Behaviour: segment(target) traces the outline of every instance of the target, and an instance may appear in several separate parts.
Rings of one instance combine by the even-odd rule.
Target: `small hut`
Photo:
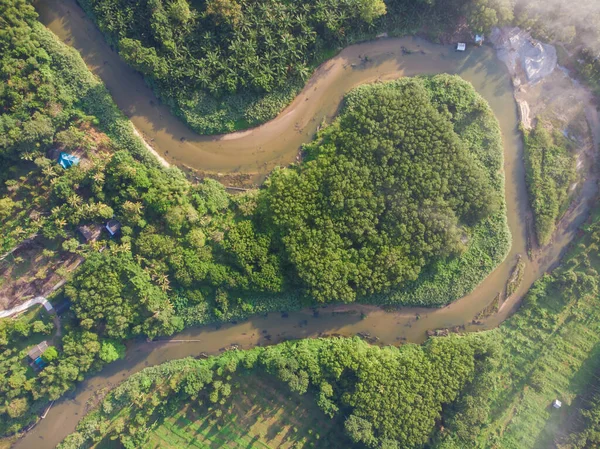
[[[552,404],[553,408],[558,409],[560,409],[562,405],[561,401],[557,399],[555,399]]]
[[[35,346],[29,351],[28,355],[31,360],[34,361],[40,357],[45,351],[48,347],[48,345],[47,341],[44,341],[39,344]]]
[[[45,362],[42,358],[43,353],[48,349],[48,344],[46,340],[33,347],[28,353],[28,357],[32,360],[31,366],[35,369],[41,369],[45,366]]]
[[[79,164],[79,158],[73,155],[63,152],[61,152],[58,159],[58,164],[65,169],[69,168],[75,165]]]
[[[458,43],[457,46],[456,50],[459,51],[463,52],[466,51],[466,43]]]
[[[113,236],[118,233],[121,227],[121,225],[116,219],[112,219],[107,222],[106,227],[107,230],[111,236]]]
[[[78,228],[79,233],[82,235],[86,242],[91,242],[95,241],[100,237],[102,230],[102,225],[92,224],[90,225],[83,225]]]

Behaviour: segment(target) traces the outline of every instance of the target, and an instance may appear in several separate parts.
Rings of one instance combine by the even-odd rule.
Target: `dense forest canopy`
[[[260,123],[272,118],[292,100],[316,65],[344,45],[383,31],[400,34],[424,28],[433,35],[448,31],[466,15],[473,29],[479,31],[512,19],[512,6],[509,0],[455,0],[449,1],[415,0],[328,0],[287,2],[280,0],[162,0],[140,1],[118,0],[80,0],[81,4],[125,61],[142,73],[161,99],[171,106],[176,114],[198,132],[205,134],[233,131]]]
[[[295,169],[286,169],[273,173],[267,184],[266,196],[268,215],[281,238],[288,257],[313,297],[321,301],[351,301],[360,296],[386,291],[418,277],[422,268],[436,258],[446,258],[463,251],[473,226],[489,216],[503,203],[501,185],[498,181],[502,157],[500,147],[490,144],[494,138],[480,140],[481,129],[470,127],[478,117],[489,115],[489,107],[468,84],[455,77],[441,75],[428,79],[405,79],[395,82],[361,87],[348,94],[342,114],[313,144],[305,146],[308,160]]]
[[[520,448],[549,447],[557,443],[564,449],[589,449],[597,447],[600,432],[598,379],[600,310],[597,306],[600,282],[597,251],[600,240],[598,209],[561,267],[539,279],[528,293],[520,309],[496,330],[431,339],[421,346],[406,344],[399,348],[371,346],[358,339],[329,339],[305,340],[245,351],[233,351],[202,361],[188,359],[173,361],[143,371],[126,380],[104,399],[103,403],[86,417],[60,447],[64,449],[83,447],[106,436],[141,445],[151,431],[184,403],[231,405],[241,393],[235,389],[234,373],[264,376],[273,375],[297,392],[310,394],[325,413],[333,417],[343,416],[345,433],[360,447],[395,449],[427,447],[433,449]],[[553,408],[552,402],[558,398],[564,402],[561,410]]]
[[[252,124],[269,118],[293,97],[293,90],[310,75],[316,55],[342,42],[346,33],[356,33],[366,28],[387,10],[383,0],[321,0],[314,2],[286,2],[279,0],[213,0],[189,2],[185,0],[157,0],[132,2],[120,0],[83,0],[81,5],[89,11],[125,60],[142,73],[165,101],[174,106],[176,111],[195,129],[205,134],[230,130],[242,124]]]
[[[292,100],[315,65],[344,45],[384,32],[394,36],[422,32],[434,39],[446,40],[458,30],[488,34],[492,27],[514,23],[545,39],[557,39],[574,47],[586,61],[582,66],[582,72],[599,71],[593,66],[599,55],[598,38],[600,8],[585,1],[574,2],[527,0],[331,0],[288,2],[277,0],[217,0],[199,1],[177,0],[154,0],[147,2],[119,0],[81,0],[82,5],[126,61],[142,73],[161,99],[171,106],[174,112],[201,134],[226,132],[258,124],[272,118]]]
[[[348,96],[344,115],[306,148],[307,163],[277,172],[265,190],[232,197],[214,180],[191,185],[177,169],[162,169],[143,147],[101,83],[90,74],[83,61],[37,22],[33,7],[25,0],[0,0],[0,196],[1,254],[12,249],[32,234],[44,239],[43,257],[82,257],[87,261],[73,276],[59,300],[71,300],[72,311],[62,315],[62,336],[47,315],[37,313],[0,322],[0,434],[13,433],[33,422],[48,405],[94,371],[124,355],[123,338],[172,334],[186,325],[226,321],[258,313],[295,308],[321,300],[351,300],[375,292],[389,293],[392,302],[416,303],[394,295],[396,287],[417,288],[416,274],[437,272],[445,280],[429,290],[424,304],[447,303],[448,284],[466,283],[461,292],[468,291],[505,256],[507,246],[498,126],[485,103],[460,79],[442,76],[361,88]],[[132,448],[144,438],[154,413],[165,413],[172,400],[224,401],[231,393],[228,376],[240,366],[276,376],[298,392],[311,391],[326,414],[343,415],[348,436],[361,445],[386,448],[418,446],[428,439],[441,416],[448,432],[438,427],[439,448],[464,448],[485,440],[510,445],[532,435],[530,424],[556,394],[549,373],[560,375],[579,366],[570,357],[583,357],[597,341],[597,253],[600,232],[596,224],[561,272],[543,278],[529,295],[523,312],[494,334],[430,341],[425,347],[374,348],[355,340],[289,343],[267,350],[228,353],[216,362],[179,362],[128,382],[104,403],[102,421],[112,413],[111,407],[131,407],[136,418],[128,428],[110,430]],[[96,20],[114,15],[116,24],[137,26],[135,34],[120,36],[112,41],[155,86],[176,67],[196,73],[196,64],[210,67],[212,91],[195,78],[194,93],[186,85],[189,73],[181,75],[181,85],[164,85],[190,95],[168,99],[195,128],[210,132],[240,127],[272,117],[293,95],[314,63],[336,47],[386,24],[400,31],[427,25],[438,33],[464,15],[475,32],[512,18],[504,0],[404,1],[375,2],[285,3],[236,1],[178,2],[101,3],[112,10],[97,11]],[[287,14],[307,7],[306,28],[294,18],[276,47],[290,50],[280,62],[286,69],[261,65],[254,78],[239,65],[224,71],[235,29],[249,21],[253,64],[264,57],[264,34],[281,30],[264,24],[270,14],[285,25]],[[79,224],[103,223],[114,215],[123,225],[118,238],[85,243],[76,235]],[[589,429],[574,435],[574,447],[592,446],[597,439],[597,398],[592,396],[581,415]],[[25,359],[29,348],[41,340],[52,340],[43,371],[34,373]],[[581,70],[598,87],[600,81],[597,54],[592,46],[584,48]],[[79,153],[83,163],[66,170],[57,166],[52,148]],[[504,419],[519,398],[541,395],[514,423]],[[468,267],[479,266],[476,277],[439,269],[447,261],[466,260]],[[195,35],[188,49],[189,26],[201,24],[220,32],[207,42]],[[69,443],[96,438],[105,430],[98,422],[77,433]],[[573,43],[581,42],[586,27],[575,23]],[[507,350],[498,352],[489,335],[498,335]],[[481,238],[489,243],[463,259]],[[180,375],[183,383],[170,385],[168,374]],[[571,362],[548,356],[548,341],[553,351]],[[556,153],[540,132],[541,147]],[[409,222],[396,219],[406,213],[415,218]],[[566,179],[556,172],[557,185]]]

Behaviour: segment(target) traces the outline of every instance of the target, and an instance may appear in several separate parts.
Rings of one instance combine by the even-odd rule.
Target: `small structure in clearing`
[[[558,409],[560,409],[562,405],[561,401],[557,399],[555,399],[552,404],[553,408]]]
[[[28,357],[32,360],[31,366],[35,369],[40,370],[45,366],[45,362],[42,358],[43,353],[48,349],[48,344],[46,340],[33,347],[28,353]]]
[[[459,51],[463,51],[463,53],[466,49],[466,43],[458,43],[457,46],[456,50]]]
[[[48,345],[47,341],[42,341],[42,342],[32,348],[28,353],[28,355],[32,361],[34,361],[38,359],[45,351],[48,347]]]
[[[113,219],[112,219],[107,222],[106,226],[105,226],[110,235],[113,236],[120,230],[121,226],[121,225],[117,220]]]
[[[97,240],[101,234],[102,230],[102,225],[92,224],[90,225],[83,225],[78,228],[79,233],[82,235],[86,242],[92,242]]]
[[[475,43],[478,45],[482,45],[484,41],[484,36],[482,35],[475,35]]]
[[[65,169],[69,168],[75,165],[79,164],[80,159],[76,156],[63,152],[61,152],[58,159],[58,164]]]

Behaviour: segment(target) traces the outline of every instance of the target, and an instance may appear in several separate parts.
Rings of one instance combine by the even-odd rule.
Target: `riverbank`
[[[498,288],[503,289],[518,253],[513,253],[513,258],[490,275],[489,279],[465,299],[440,310],[422,309],[403,309],[389,314],[376,307],[358,306],[349,311],[338,308],[321,309],[317,317],[312,309],[288,315],[285,319],[279,313],[260,318],[252,318],[247,322],[228,325],[218,328],[208,326],[175,336],[173,340],[199,340],[190,343],[172,342],[147,343],[147,352],[138,353],[145,344],[140,342],[132,343],[126,365],[119,362],[106,368],[99,378],[92,379],[80,387],[79,392],[98,381],[106,387],[106,382],[115,368],[125,370],[115,374],[113,384],[126,375],[128,371],[169,359],[202,352],[216,353],[230,345],[240,342],[240,347],[269,344],[289,338],[300,338],[326,334],[354,335],[359,332],[368,332],[380,339],[382,343],[394,344],[406,340],[419,342],[425,338],[425,330],[464,324],[468,331],[493,326],[493,320],[502,317],[500,313],[481,326],[465,324],[495,298]],[[478,77],[477,71],[484,71],[481,75],[482,87],[504,114],[503,119],[503,129],[508,156],[504,169],[512,181],[519,182],[518,134],[516,130],[516,109],[512,100],[512,90],[506,87],[506,78],[499,69],[494,78],[494,72],[486,71],[486,58],[491,55],[489,49],[482,49],[467,55],[456,55],[450,47],[431,46],[431,55],[439,54],[440,61],[446,61],[446,57],[457,58],[453,63],[459,64],[465,76]],[[72,404],[57,411],[55,406],[39,427],[45,426],[44,436],[59,435],[62,428],[72,421],[78,406]],[[510,304],[516,304],[524,291],[547,264],[559,259],[561,247],[548,251],[548,259],[540,261],[539,265],[529,264],[521,287],[510,300]],[[512,190],[511,204],[513,209],[509,212],[509,223],[516,224],[515,230],[524,232],[523,227],[519,227],[520,207],[526,207],[526,197],[516,195],[519,186],[512,183],[506,187],[507,193]],[[388,45],[396,46],[403,40],[381,40],[384,49]],[[402,59],[403,70],[409,70],[412,55]],[[405,42],[416,47],[423,45],[419,39],[409,39]],[[66,421],[47,421],[65,414]],[[78,395],[76,402],[85,403],[84,396]],[[357,72],[353,70],[345,73],[353,77]],[[422,58],[418,57],[415,62],[418,67]],[[58,407],[65,404],[68,400],[59,402]],[[135,359],[137,355],[141,357],[138,364]]]
[[[105,42],[104,38],[74,0],[50,0],[36,4],[40,20],[64,42],[79,51],[90,70],[101,78],[120,108],[132,121],[134,125],[169,163],[191,169],[198,169],[204,174],[244,173],[252,175],[246,183],[259,184],[275,166],[285,166],[295,162],[301,145],[311,140],[323,121],[330,121],[335,115],[345,93],[360,84],[418,74],[457,73],[473,83],[478,91],[492,79],[500,93],[511,88],[505,82],[500,65],[489,48],[472,48],[466,53],[457,53],[451,45],[439,46],[417,38],[385,38],[350,46],[319,66],[298,95],[276,118],[256,128],[224,135],[201,136],[191,131],[156,98],[141,76],[128,66]],[[497,95],[490,84],[488,101]],[[496,109],[496,115],[501,118],[505,111]],[[515,106],[507,104],[499,108],[509,110]],[[412,53],[407,55],[402,46]]]
[[[539,280],[527,295],[524,306],[497,329],[473,337],[490,349],[478,362],[476,378],[467,385],[453,404],[445,409],[443,418],[444,426],[432,431],[432,448],[444,441],[442,446],[454,448],[489,447],[491,442],[497,442],[498,447],[554,447],[557,441],[566,442],[566,435],[561,434],[561,423],[566,421],[576,405],[575,398],[585,393],[597,367],[590,358],[597,353],[599,338],[595,331],[600,320],[597,304],[599,259],[593,251],[591,243],[597,239],[600,228],[597,221],[585,224],[587,230],[568,254],[565,266]],[[203,362],[223,366],[228,358],[243,360],[247,355],[254,354],[259,358],[264,348],[253,351],[233,351],[207,361],[177,360],[150,368],[130,377],[115,390],[107,395],[101,405],[90,412],[78,429],[80,433],[72,437],[74,442],[95,431],[100,436],[110,433],[116,420],[142,414],[145,409],[136,402],[136,406],[129,406],[131,401],[117,399],[130,394],[139,395],[139,379],[163,379],[167,373],[185,373],[187,369],[200,371]],[[167,426],[176,434],[180,435],[193,426],[187,419],[174,420],[168,412],[160,426]],[[245,396],[242,392],[234,389],[231,398],[221,401],[221,405],[234,404]],[[557,398],[563,403],[560,410],[552,409],[551,404]],[[303,346],[303,359],[311,354],[310,343]],[[309,394],[313,402],[304,403],[304,407],[314,407],[317,398]],[[265,377],[258,368],[251,375]],[[212,424],[220,422],[218,416],[209,418]],[[203,439],[202,432],[189,437]],[[364,334],[363,338],[372,342],[372,336]],[[116,413],[122,407],[126,409],[126,413]],[[154,435],[162,430],[149,430]],[[198,354],[198,358],[205,358],[206,354]],[[504,388],[489,388],[500,384]],[[174,384],[178,375],[172,375]],[[210,408],[206,415],[211,417]],[[228,349],[240,349],[236,346]]]
[[[532,212],[531,223],[535,230],[529,250],[535,252],[560,236],[560,228],[568,225],[580,204],[595,200],[598,174],[596,168],[600,123],[593,93],[572,76],[569,70],[559,65],[558,53],[554,46],[533,39],[530,33],[515,27],[506,27],[492,30],[491,38],[499,58],[507,65],[514,88],[514,96],[518,105],[519,117],[526,141],[531,143],[525,150],[525,163],[528,168],[528,179],[531,203],[537,205]],[[546,133],[548,143],[536,149],[535,138],[539,133]]]

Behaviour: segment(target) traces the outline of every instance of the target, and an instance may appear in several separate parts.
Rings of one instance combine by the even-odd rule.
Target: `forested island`
[[[230,322],[269,312],[283,312],[332,303],[443,306],[470,292],[505,258],[510,246],[505,206],[502,143],[498,124],[488,104],[466,81],[452,75],[423,76],[360,86],[347,94],[338,115],[304,147],[301,162],[273,172],[261,188],[233,196],[215,179],[189,180],[179,169],[159,164],[79,56],[39,23],[28,0],[0,0],[0,243],[3,295],[53,280],[64,281],[50,300],[62,309],[59,317],[36,307],[19,316],[0,320],[0,435],[11,436],[27,428],[88,375],[125,356],[127,341],[169,336],[189,326]],[[136,374],[107,394],[62,444],[62,449],[116,444],[130,448],[164,446],[167,437],[190,443],[189,431],[209,441],[217,430],[227,436],[227,418],[243,416],[241,402],[261,401],[260,388],[272,393],[260,422],[272,407],[301,403],[317,421],[291,420],[281,447],[434,448],[551,447],[555,427],[565,434],[560,443],[569,449],[594,447],[598,442],[598,396],[595,391],[597,327],[599,217],[596,208],[560,267],[540,279],[528,293],[521,309],[498,329],[472,334],[430,338],[425,344],[378,347],[355,337],[302,340],[243,351],[233,348],[216,357],[173,361]],[[425,29],[437,37],[460,23],[476,33],[513,20],[556,38],[556,28],[544,28],[537,1],[526,5],[494,0],[415,1],[336,0],[291,4],[275,0],[255,2],[233,0],[122,2],[80,1],[124,59],[142,73],[161,98],[194,129],[206,134],[242,129],[272,118],[295,96],[314,67],[340,47],[384,29],[396,34]],[[525,160],[538,240],[546,244],[569,201],[568,190],[574,179],[574,162],[566,135],[550,132],[541,121],[525,134]],[[593,89],[600,83],[598,59],[591,48],[584,48],[576,66]],[[567,422],[550,404],[559,397],[577,419]],[[267,441],[264,428],[244,444]],[[79,163],[60,166],[64,153]],[[573,39],[589,30],[573,26]]]

